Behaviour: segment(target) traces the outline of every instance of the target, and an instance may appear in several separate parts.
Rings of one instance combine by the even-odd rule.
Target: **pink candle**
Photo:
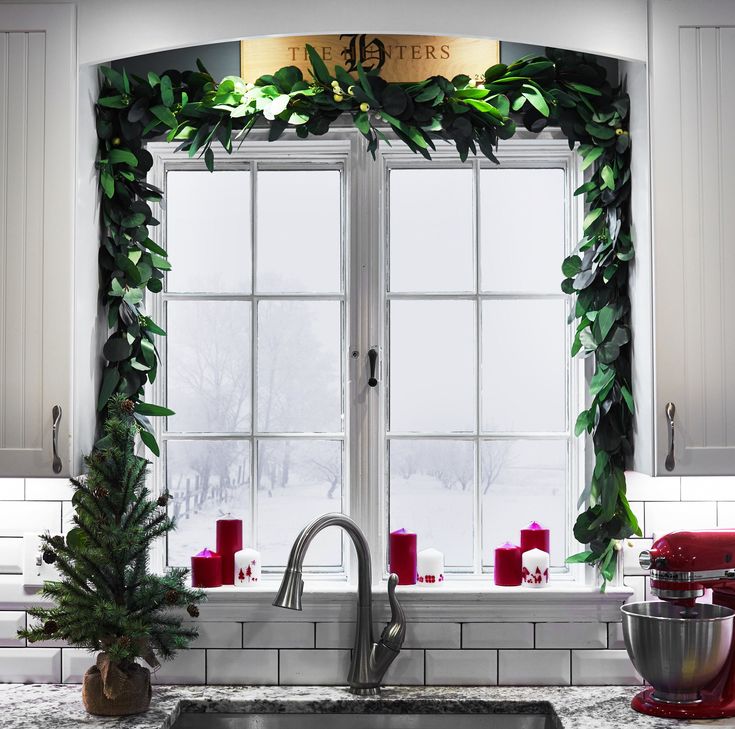
[[[222,584],[222,561],[220,555],[206,548],[191,558],[192,586],[200,588],[213,587],[220,587]]]
[[[519,586],[522,582],[522,556],[521,547],[508,542],[495,549],[494,572],[494,584],[500,586]]]
[[[549,530],[542,527],[538,522],[532,521],[527,528],[521,529],[521,542],[520,544],[522,554],[532,549],[537,549],[549,553]]]
[[[401,585],[411,585],[416,584],[417,578],[417,535],[402,529],[390,533],[389,551],[390,561],[390,571],[397,574]]]
[[[238,519],[219,519],[216,523],[216,533],[217,553],[222,557],[222,584],[234,584],[234,554],[242,549],[242,520]]]

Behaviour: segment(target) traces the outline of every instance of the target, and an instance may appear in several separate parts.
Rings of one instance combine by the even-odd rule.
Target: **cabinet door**
[[[651,18],[651,124],[654,257],[655,360],[656,382],[656,473],[702,475],[735,474],[735,147],[732,136],[735,113],[735,3],[730,0],[653,0]],[[666,413],[667,403],[674,403],[674,462],[666,461],[670,448],[670,428]]]
[[[0,4],[0,476],[51,476],[68,474],[70,459],[71,388],[73,289],[72,245],[73,235],[75,69],[74,62],[75,13],[72,5]],[[53,408],[57,405],[61,412],[57,427],[56,450],[62,466],[54,470]]]

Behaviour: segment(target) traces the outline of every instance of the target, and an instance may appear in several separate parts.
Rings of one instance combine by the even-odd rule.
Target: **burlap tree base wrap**
[[[121,666],[110,661],[108,654],[100,652],[95,666],[90,667],[84,675],[82,697],[85,708],[90,714],[106,716],[123,716],[145,712],[149,708],[151,697],[150,671],[134,662]]]

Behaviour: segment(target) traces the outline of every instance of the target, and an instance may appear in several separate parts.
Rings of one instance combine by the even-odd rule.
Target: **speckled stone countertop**
[[[682,722],[654,718],[635,713],[629,707],[630,700],[639,687],[398,687],[384,689],[381,698],[361,698],[350,695],[345,688],[325,687],[155,686],[150,712],[133,717],[113,719],[89,716],[82,707],[80,685],[28,685],[0,684],[0,726],[4,729],[107,729],[112,725],[117,729],[169,729],[181,713],[314,713],[321,712],[350,714],[383,711],[391,713],[424,713],[435,704],[435,713],[465,712],[495,714],[545,714],[550,716],[552,725],[564,729],[618,729],[622,728],[659,729],[708,726],[719,727],[735,727],[735,719],[714,721]],[[349,727],[351,722],[346,717],[345,726]]]

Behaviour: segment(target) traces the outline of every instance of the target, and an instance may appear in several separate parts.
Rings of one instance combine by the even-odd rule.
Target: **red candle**
[[[222,584],[222,560],[220,555],[206,548],[191,558],[192,586],[201,588],[212,587],[220,587]]]
[[[538,523],[533,520],[529,526],[521,530],[521,552],[523,553],[535,548],[543,551],[549,553],[549,530],[543,527]]]
[[[389,551],[390,561],[390,571],[397,574],[401,585],[411,585],[416,584],[417,578],[417,535],[402,529],[390,533]]]
[[[494,572],[494,584],[500,586],[519,586],[522,582],[522,552],[520,547],[509,542],[507,542],[495,549]]]
[[[242,549],[242,520],[238,519],[221,519],[216,522],[216,545],[217,553],[222,557],[222,584],[234,584],[234,554]]]

